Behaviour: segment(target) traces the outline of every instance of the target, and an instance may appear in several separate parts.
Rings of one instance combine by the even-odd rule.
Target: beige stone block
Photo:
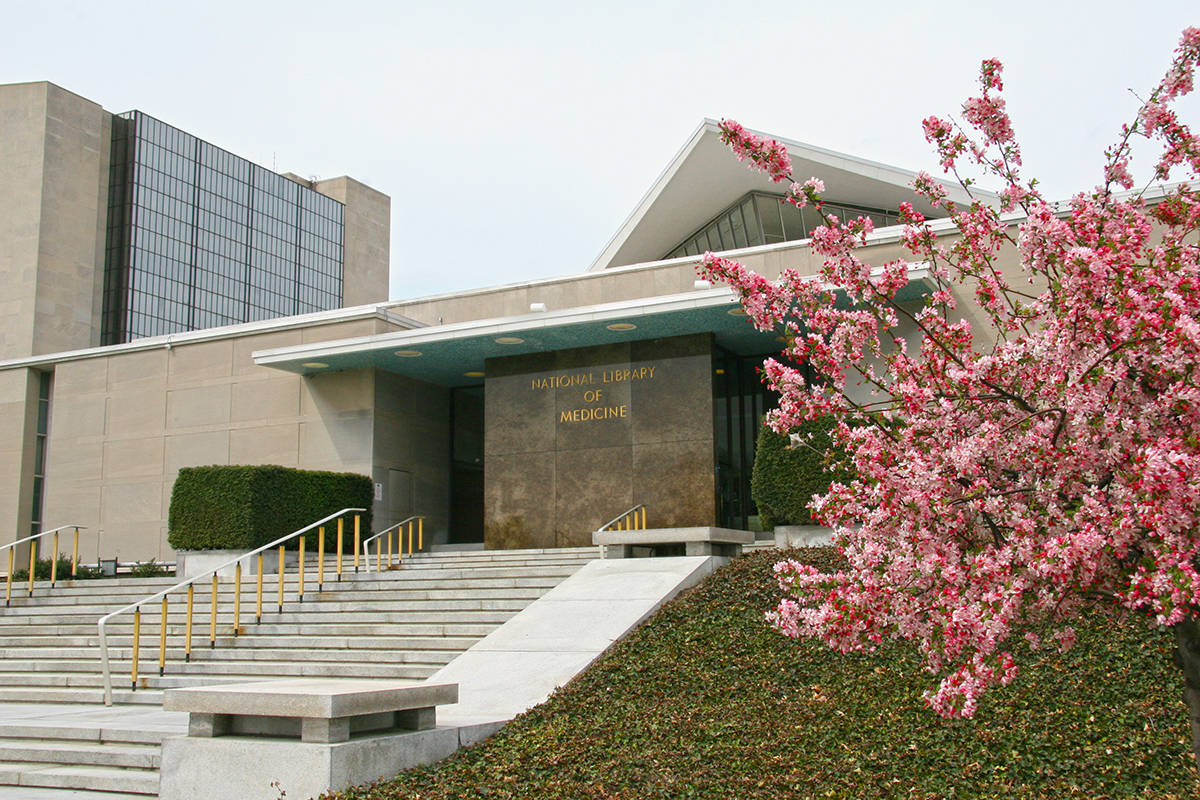
[[[54,392],[58,395],[75,397],[82,394],[107,391],[109,358],[91,358],[77,361],[63,362],[55,367]]]
[[[108,483],[103,486],[102,499],[102,513],[106,531],[112,531],[115,525],[126,523],[157,521],[162,517],[162,480],[132,483]]]
[[[329,469],[339,471],[350,471],[364,464],[370,465],[372,456],[372,420],[366,416],[354,418],[332,418],[317,422],[302,423],[300,427],[300,465],[307,469]]]
[[[109,389],[113,390],[164,384],[168,373],[167,362],[170,351],[165,348],[116,355],[109,357]]]
[[[106,416],[106,402],[104,398],[95,396],[81,399],[65,399],[58,392],[51,406],[50,432],[51,442],[103,436],[105,432]]]
[[[167,400],[166,393],[161,389],[137,389],[123,392],[106,399],[106,423],[105,432],[108,436],[131,434],[144,434],[165,430]]]
[[[295,466],[299,460],[299,445],[300,427],[297,423],[285,425],[266,426],[231,430],[229,436],[229,464],[273,464],[285,466]]]
[[[103,490],[101,485],[72,482],[63,484],[47,494],[44,509],[45,521],[50,528],[68,524],[87,526],[93,549],[87,551],[85,542],[81,535],[81,549],[88,553],[89,560],[94,556],[97,533],[102,525]]]
[[[254,351],[269,350],[303,344],[300,330],[289,330],[268,333],[259,335],[240,337],[233,342],[233,369],[235,374],[260,373],[265,369],[255,365],[252,356]]]
[[[13,404],[24,404],[28,390],[29,370],[23,368],[0,371],[0,403],[9,406]]]
[[[101,478],[103,468],[104,443],[100,441],[76,442],[62,442],[52,436],[48,441],[47,466],[47,482],[54,487],[60,486],[59,481],[68,482],[92,480]]]
[[[231,339],[222,340],[183,345],[172,348],[168,357],[169,380],[173,383],[185,381],[197,381],[223,377],[231,375],[233,367],[234,347]]]
[[[305,378],[301,395],[301,413],[306,416],[314,415],[325,416],[349,413],[369,413],[374,405],[374,375],[372,370],[365,369],[342,372],[318,373]]]
[[[375,324],[373,320],[354,320],[350,321],[302,328],[301,334],[303,343],[315,343],[362,336],[368,336],[375,333]]]
[[[228,383],[191,389],[169,391],[167,402],[167,428],[182,428],[209,425],[224,424],[230,422],[231,398],[231,388]]]
[[[169,561],[174,559],[166,556],[170,552],[166,543],[167,521],[163,519],[127,522],[105,528],[101,541],[101,549],[106,559],[115,557],[122,563],[144,562],[152,558],[158,561]]]
[[[161,476],[163,472],[165,445],[165,439],[159,435],[151,438],[108,441],[104,443],[103,466],[103,477],[107,479],[154,476]]]
[[[177,472],[181,468],[190,466],[223,465],[229,463],[229,448],[230,432],[226,430],[199,433],[174,435],[167,437],[165,462],[165,470],[168,474]]]
[[[285,376],[277,378],[244,381],[234,384],[232,388],[232,405],[231,418],[234,423],[255,420],[275,420],[293,418],[299,415],[302,378],[297,376]]]

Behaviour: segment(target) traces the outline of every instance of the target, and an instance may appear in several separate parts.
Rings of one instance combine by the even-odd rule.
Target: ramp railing
[[[133,631],[131,657],[131,690],[137,690],[142,607],[161,600],[158,658],[159,676],[165,675],[168,632],[169,597],[186,590],[186,601],[183,643],[184,662],[191,661],[196,583],[211,581],[211,605],[209,621],[209,648],[216,646],[219,611],[218,573],[234,566],[234,590],[229,614],[235,636],[241,633],[241,606],[243,561],[256,558],[256,623],[261,622],[263,614],[263,579],[264,553],[277,548],[278,558],[278,612],[283,612],[286,565],[285,544],[299,537],[299,556],[297,566],[297,597],[302,603],[305,587],[305,533],[318,529],[318,543],[317,584],[320,592],[324,579],[325,557],[325,524],[337,519],[335,570],[339,582],[343,573],[344,537],[344,523],[347,515],[353,514],[354,532],[353,559],[356,573],[359,567],[360,515],[366,510],[361,508],[346,508],[269,543],[104,616],[98,622],[99,642],[105,705],[112,706],[112,682],[106,625],[112,618],[133,612]]]
[[[53,549],[50,557],[51,567],[51,589],[55,586],[57,579],[59,532],[74,528],[74,538],[71,563],[71,578],[76,576],[79,563],[79,530],[87,530],[86,526],[68,525],[26,537],[0,547],[0,552],[8,550],[8,566],[5,593],[5,606],[9,606],[11,601],[16,549],[20,544],[29,543],[28,586],[28,596],[32,596],[34,591],[37,548],[32,543],[47,536],[53,536]]]

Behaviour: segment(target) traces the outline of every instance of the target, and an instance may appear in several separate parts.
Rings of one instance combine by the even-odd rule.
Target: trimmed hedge
[[[364,537],[371,531],[373,486],[370,478],[361,474],[302,470],[277,466],[228,465],[182,468],[174,484],[169,508],[168,541],[174,550],[230,549],[254,549],[308,525],[343,508],[358,507],[367,509],[362,515],[361,530]],[[317,546],[317,532],[305,536],[309,550]],[[335,524],[327,527],[326,546],[332,546]],[[299,547],[296,539],[288,544],[289,549]],[[347,533],[352,535],[352,522],[347,522]],[[352,547],[352,540],[347,539],[345,547]]]
[[[814,521],[808,506],[813,494],[824,494],[832,482],[849,479],[850,475],[842,464],[843,460],[828,435],[834,424],[832,417],[803,423],[795,432],[804,437],[812,436],[807,446],[790,447],[790,436],[777,433],[764,424],[758,437],[751,484],[752,495],[765,528],[777,525],[806,525],[821,524]]]

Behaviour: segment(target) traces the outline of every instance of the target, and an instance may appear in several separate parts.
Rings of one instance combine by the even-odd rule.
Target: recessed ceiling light
[[[402,350],[394,352],[396,356],[408,358],[414,357],[418,357],[422,355],[421,351],[411,350]]]
[[[520,344],[524,342],[522,338],[507,336],[503,337],[499,337],[495,339],[496,344],[511,345]]]
[[[485,372],[472,371],[470,372],[463,373],[464,377],[478,378],[485,377]]]
[[[637,325],[629,323],[614,323],[606,326],[609,330],[618,331],[626,331],[636,329]]]
[[[716,369],[715,372],[718,375],[723,375],[725,374],[725,370],[723,369]]]
[[[746,316],[746,311],[739,307],[737,308],[730,309],[727,313],[732,316]]]
[[[301,364],[302,367],[307,368],[319,369],[328,367],[328,364],[320,362],[312,361],[314,362],[305,362]]]

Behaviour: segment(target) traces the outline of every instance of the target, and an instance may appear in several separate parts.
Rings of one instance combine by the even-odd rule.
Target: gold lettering
[[[649,367],[649,377],[653,379],[654,375],[655,367]]]

